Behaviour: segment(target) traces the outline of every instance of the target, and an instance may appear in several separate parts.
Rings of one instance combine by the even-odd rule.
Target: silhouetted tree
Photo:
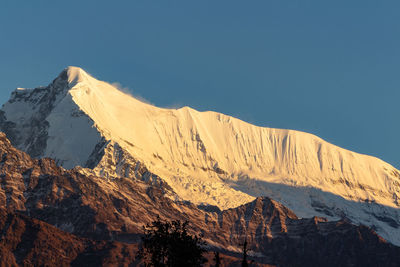
[[[138,254],[138,258],[142,259],[145,266],[153,266],[157,267],[166,266],[174,266],[178,267],[183,266],[199,266],[206,261],[202,254],[207,250],[203,249],[205,244],[201,237],[196,235],[192,236],[188,234],[187,230],[188,222],[181,223],[181,221],[163,222],[158,216],[157,220],[149,224],[144,227],[144,235],[142,238],[142,243]]]
[[[242,267],[248,267],[247,256],[247,250],[248,252],[247,245],[247,239],[245,239],[243,246],[243,252]]]
[[[220,256],[219,252],[214,252],[214,255],[215,267],[219,267],[221,262],[220,261]]]

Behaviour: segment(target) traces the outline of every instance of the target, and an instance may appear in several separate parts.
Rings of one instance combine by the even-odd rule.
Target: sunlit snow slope
[[[398,205],[400,173],[392,166],[377,158],[352,152],[333,145],[311,134],[297,131],[258,127],[226,115],[214,112],[199,112],[188,107],[177,109],[159,108],[140,101],[105,82],[98,81],[78,67],[68,67],[50,86],[34,89],[16,89],[10,101],[4,104],[1,127],[9,135],[16,146],[37,157],[51,156],[67,169],[79,165],[92,168],[104,177],[111,177],[115,174],[129,177],[132,172],[125,168],[124,172],[118,171],[118,164],[129,162],[126,156],[116,153],[115,147],[121,148],[126,155],[143,165],[170,185],[180,198],[194,203],[215,205],[223,209],[235,207],[250,201],[256,196],[266,195],[276,199],[295,211],[298,215],[306,217],[317,215],[330,218],[347,217],[354,221],[372,226],[384,237],[400,245],[400,225]],[[93,160],[97,154],[99,161]]]

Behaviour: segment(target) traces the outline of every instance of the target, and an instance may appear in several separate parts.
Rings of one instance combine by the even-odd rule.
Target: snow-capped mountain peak
[[[179,109],[163,109],[142,102],[120,91],[110,84],[97,80],[78,67],[67,67],[49,86],[30,90],[14,92],[10,101],[3,105],[0,121],[0,127],[16,147],[36,157],[53,157],[65,168],[71,168],[77,165],[90,168],[98,174],[106,178],[119,176],[144,179],[168,185],[181,199],[198,204],[216,205],[222,209],[232,208],[248,202],[259,196],[269,196],[281,202],[303,217],[324,216],[331,218],[347,217],[354,221],[373,226],[380,234],[394,242],[400,244],[398,200],[400,173],[392,166],[377,158],[352,152],[333,145],[311,134],[297,131],[258,127],[226,115],[214,112],[200,112],[187,107]]]
[[[87,81],[89,79],[94,79],[82,69],[78,67],[70,66],[64,70],[68,78],[67,79],[67,80],[71,87],[75,86],[78,83]]]

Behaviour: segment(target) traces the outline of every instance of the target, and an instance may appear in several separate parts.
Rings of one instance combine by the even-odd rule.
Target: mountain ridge
[[[171,198],[178,200],[188,200],[195,204],[215,205],[223,209],[235,207],[253,200],[257,196],[266,195],[277,199],[298,213],[300,217],[325,216],[331,219],[347,217],[356,222],[373,226],[386,238],[400,245],[400,235],[397,228],[371,216],[371,212],[381,218],[388,218],[398,222],[400,214],[395,210],[371,208],[372,203],[398,209],[400,171],[379,159],[340,148],[314,135],[292,130],[275,129],[255,126],[229,116],[211,111],[199,112],[188,107],[177,109],[162,109],[142,102],[118,90],[111,85],[97,80],[79,68],[71,67],[64,70],[48,87],[25,92],[15,92],[10,101],[3,105],[0,127],[10,138],[13,144],[35,157],[52,157],[61,165],[69,169],[77,165],[92,168],[81,171],[95,173],[106,178],[121,177],[136,177],[138,167],[145,166],[155,181],[162,181],[171,187]],[[359,202],[363,205],[360,212],[358,206],[349,204],[343,200]],[[322,191],[308,192],[310,187]],[[345,199],[332,198],[328,193]],[[20,107],[23,112],[17,112]]]

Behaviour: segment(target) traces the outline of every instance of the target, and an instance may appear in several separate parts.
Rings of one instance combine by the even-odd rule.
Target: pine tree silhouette
[[[243,245],[243,252],[242,267],[248,267],[247,256],[247,250],[248,252],[247,245],[247,238],[246,238]]]
[[[204,248],[205,243],[200,236],[195,235],[193,236],[189,235],[187,231],[188,222],[187,221],[183,223],[178,220],[170,222],[163,222],[158,216],[157,220],[149,224],[144,227],[144,234],[137,258],[143,260],[144,266],[156,266],[154,267],[169,266],[179,267],[188,266],[200,266],[206,261],[202,254],[206,251]]]
[[[214,252],[214,255],[215,267],[219,267],[221,263],[220,260],[220,256],[219,252]]]

